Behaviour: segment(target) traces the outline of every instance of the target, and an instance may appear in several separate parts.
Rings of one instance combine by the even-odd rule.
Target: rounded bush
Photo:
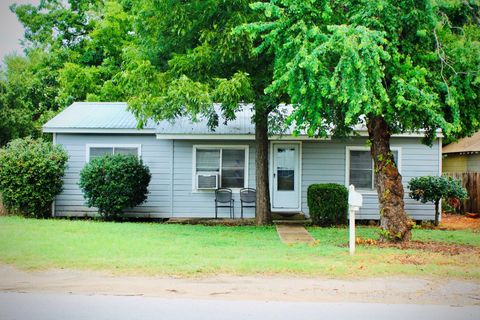
[[[67,164],[68,156],[61,146],[52,144],[41,139],[36,140],[29,137],[14,140],[7,144],[6,147],[0,150],[0,189],[5,207],[9,210],[17,211],[27,216],[39,217],[45,217],[49,215],[51,211],[51,204],[57,194],[61,192],[63,184],[62,178],[64,174]]]
[[[143,162],[136,157],[131,155],[119,155],[108,155],[93,159],[84,167],[80,174],[80,180],[79,184],[89,207],[96,207],[101,215],[107,219],[115,219],[121,217],[125,209],[134,207],[144,202],[147,198],[148,190],[147,190],[151,177],[149,169]]]
[[[307,202],[310,214],[313,224],[323,226],[327,226],[341,224],[345,224],[347,220],[348,202],[348,191],[346,187],[342,185],[330,183],[331,184],[313,184],[308,187],[307,194]]]
[[[447,199],[455,199],[459,201],[467,198],[468,196],[466,189],[461,185],[461,181],[450,177],[440,176],[424,176],[420,177],[415,177],[410,180],[409,187],[410,191],[409,196],[414,199],[423,203],[431,202],[435,204],[435,223],[437,226],[439,222],[440,212],[439,204],[442,198]]]

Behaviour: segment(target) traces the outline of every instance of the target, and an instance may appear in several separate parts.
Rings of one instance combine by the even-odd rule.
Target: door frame
[[[270,206],[271,212],[301,212],[302,206],[302,174],[303,176],[302,167],[302,141],[280,141],[270,141],[269,154],[269,182],[270,202]],[[298,186],[299,184],[298,193],[298,207],[296,208],[284,209],[286,208],[274,208],[273,203],[273,196],[274,198],[273,189],[273,176],[274,170],[273,166],[274,162],[274,154],[273,152],[275,144],[294,144],[298,145],[298,168],[299,172],[298,177]]]

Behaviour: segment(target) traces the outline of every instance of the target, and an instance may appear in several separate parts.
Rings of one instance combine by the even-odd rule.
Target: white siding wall
[[[171,180],[171,155],[172,141],[156,140],[155,135],[99,135],[77,134],[57,134],[56,143],[63,145],[69,155],[68,168],[64,180],[64,187],[62,193],[57,196],[55,203],[57,216],[81,216],[95,213],[96,209],[87,207],[81,191],[78,185],[80,171],[84,166],[86,162],[86,144],[141,144],[142,152],[142,158],[145,164],[149,166],[152,177],[149,187],[149,195],[147,201],[138,207],[128,212],[132,215],[158,217],[171,217],[171,212],[170,208],[171,202],[170,186]]]
[[[365,146],[366,138],[356,138],[348,140],[338,141],[303,142],[302,203],[302,210],[308,214],[307,199],[306,197],[308,185],[315,183],[334,183],[345,184],[346,152],[346,146]],[[401,147],[401,170],[405,192],[405,197],[406,211],[413,219],[424,220],[433,220],[434,216],[433,205],[420,203],[409,198],[408,193],[408,181],[413,177],[427,175],[439,175],[439,153],[438,140],[430,147],[421,144],[420,138],[392,138],[391,147]],[[375,191],[369,193],[363,194],[364,204],[357,215],[357,219],[379,219],[378,208],[378,197]]]
[[[203,217],[208,218],[214,217],[215,212],[214,205],[214,191],[192,191],[192,167],[193,145],[249,145],[249,159],[248,186],[255,189],[255,150],[253,142],[240,142],[220,141],[216,142],[194,141],[180,141],[175,141],[174,154],[174,211],[175,217]],[[235,217],[240,217],[240,204],[239,193],[234,194],[235,206]],[[219,217],[229,217],[229,208],[219,208]],[[254,217],[254,209],[250,208],[244,208],[244,217]]]
[[[197,192],[192,190],[192,167],[193,145],[249,145],[249,159],[248,186],[255,188],[255,147],[253,142],[233,141],[187,141],[157,140],[154,135],[98,135],[76,134],[57,134],[57,143],[63,145],[70,155],[63,192],[56,199],[56,215],[82,215],[95,213],[95,209],[86,207],[82,194],[78,186],[79,173],[85,164],[86,144],[142,144],[142,159],[150,168],[153,177],[149,187],[150,193],[147,202],[131,211],[130,214],[155,217],[214,217],[214,193],[210,191],[201,191]],[[302,210],[308,214],[306,194],[309,185],[315,183],[334,183],[345,184],[345,172],[346,146],[365,146],[365,138],[356,138],[342,141],[303,141],[302,146]],[[407,212],[415,219],[433,220],[433,205],[423,204],[409,199],[407,184],[412,177],[423,175],[439,175],[439,150],[437,141],[432,148],[422,145],[419,138],[392,138],[391,147],[401,147],[403,183],[406,189],[405,198]],[[378,219],[378,199],[376,193],[364,194],[364,205],[359,214],[357,219]],[[240,217],[240,202],[238,194],[235,194],[235,216]],[[220,217],[228,217],[228,209],[219,208]],[[253,217],[254,210],[250,208],[245,210],[245,217]]]

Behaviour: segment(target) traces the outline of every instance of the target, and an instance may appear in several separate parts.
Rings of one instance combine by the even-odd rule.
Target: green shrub
[[[67,164],[68,156],[61,146],[52,144],[41,139],[35,140],[29,137],[28,138],[12,140],[6,147],[0,150],[0,192],[2,195],[3,203],[7,209],[19,212],[27,216],[42,217],[48,216],[51,210],[51,204],[57,194],[62,190],[63,182],[62,178],[64,174]]]
[[[348,191],[345,186],[331,183],[332,184],[313,184],[308,187],[307,194],[307,201],[312,222],[316,225],[327,226],[346,223],[347,219],[348,203]]]
[[[466,189],[462,187],[461,182],[450,177],[438,176],[424,176],[420,177],[417,177],[410,179],[409,186],[410,191],[409,196],[414,199],[423,203],[432,202],[435,204],[435,225],[438,225],[440,212],[439,211],[439,205],[441,198],[463,200],[467,198],[468,196]]]
[[[143,164],[143,162],[136,157],[131,155],[108,155],[91,160],[83,169],[80,174],[80,180],[79,184],[89,207],[96,207],[101,215],[107,219],[116,219],[121,217],[125,209],[134,207],[142,203],[146,200],[148,192],[147,188],[151,179],[149,168]]]

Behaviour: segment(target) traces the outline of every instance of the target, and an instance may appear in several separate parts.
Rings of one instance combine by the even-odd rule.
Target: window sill
[[[192,193],[198,194],[205,193],[214,193],[215,191],[215,189],[192,189]],[[242,188],[229,188],[231,189],[233,194],[239,194]],[[245,188],[247,188],[246,186]]]
[[[364,195],[376,195],[378,194],[376,190],[362,189],[358,189],[354,190],[361,194]]]

